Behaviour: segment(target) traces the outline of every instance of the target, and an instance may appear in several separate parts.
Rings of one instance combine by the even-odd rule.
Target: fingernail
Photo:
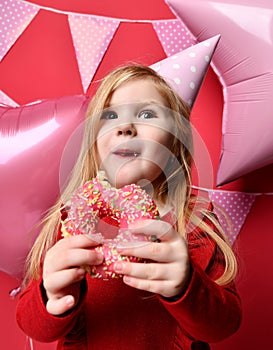
[[[122,263],[120,262],[116,262],[114,266],[115,271],[117,272],[121,272],[122,270]]]
[[[65,302],[68,307],[72,307],[74,304],[74,298],[71,296],[67,296],[65,300]]]
[[[84,277],[85,275],[85,270],[83,268],[79,268],[77,271],[78,278],[80,279]]]
[[[104,255],[102,253],[96,252],[96,257],[97,263],[102,263],[104,259]]]
[[[130,283],[131,279],[132,278],[128,276],[124,276],[124,282],[126,283]]]

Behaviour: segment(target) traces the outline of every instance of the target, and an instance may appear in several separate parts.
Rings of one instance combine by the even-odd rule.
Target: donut
[[[98,266],[85,266],[91,277],[104,279],[119,278],[123,275],[116,274],[113,268],[114,263],[119,260],[139,262],[144,260],[139,258],[120,255],[117,248],[118,245],[128,246],[150,241],[149,237],[142,235],[133,235],[128,229],[129,224],[138,220],[153,219],[159,219],[159,214],[157,206],[151,196],[143,189],[139,186],[134,184],[127,185],[119,189],[117,189],[110,184],[106,178],[104,172],[99,172],[97,176],[83,184],[72,196],[66,207],[67,218],[61,222],[62,237],[70,237],[76,235],[83,234],[100,236],[102,243],[94,249],[103,254],[104,260],[102,264]]]

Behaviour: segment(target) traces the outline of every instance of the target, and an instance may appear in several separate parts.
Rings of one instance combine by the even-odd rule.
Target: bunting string
[[[213,210],[224,230],[232,245],[234,243],[242,228],[249,214],[257,196],[268,195],[273,195],[273,192],[263,193],[251,193],[235,191],[212,189],[205,188],[196,186],[192,186],[192,188],[197,190],[202,191],[207,193],[210,200],[214,206]]]
[[[160,22],[164,22],[181,21],[178,19],[154,19],[156,20],[148,19],[129,19],[116,17],[112,17],[100,15],[90,14],[80,12],[76,12],[61,10],[54,8],[42,5],[35,4],[30,2],[26,0],[15,0],[21,3],[25,3],[44,10],[56,13],[70,15],[78,15],[86,17],[90,17],[100,19],[104,19],[117,21],[125,23],[149,23]],[[13,0],[8,0],[11,1],[15,1]]]
[[[32,3],[25,0],[3,0],[0,4],[0,59],[2,60],[18,39],[35,18],[40,9],[62,14],[67,15],[74,47],[76,55],[84,92],[86,92],[93,77],[121,22],[134,23],[150,23],[153,27],[162,45],[167,56],[173,55],[195,44],[196,41],[182,21],[177,18],[173,19],[139,20],[133,19],[117,18],[65,11]],[[215,205],[215,212],[226,231],[232,243],[234,242],[242,227],[246,219],[257,196],[264,195],[272,195],[273,193],[250,193],[222,190],[209,189],[192,186],[196,189],[207,192],[210,199]],[[10,97],[0,90],[0,103],[14,107],[19,105]],[[222,215],[218,208],[223,208],[230,220],[233,228],[232,233],[230,230],[226,220]]]
[[[201,191],[206,192],[212,191],[220,193],[230,193],[230,192],[239,194],[244,193],[244,194],[252,196],[253,194],[256,198],[256,196],[270,195],[273,195],[273,192],[247,192],[237,191],[233,190],[233,191],[228,190],[212,189],[201,187],[193,185],[191,187],[194,189]]]
[[[150,20],[117,18],[65,11],[32,3],[24,0],[3,0],[0,4],[0,59],[2,60],[33,20],[40,9],[62,14],[67,15],[81,78],[84,92],[86,92],[91,81],[121,22],[126,23],[150,23],[163,47],[167,56],[173,55],[195,44],[196,41],[188,29],[180,19],[162,19]],[[4,103],[4,99],[0,99],[0,102]]]

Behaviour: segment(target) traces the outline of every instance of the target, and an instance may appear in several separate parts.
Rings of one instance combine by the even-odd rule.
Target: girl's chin
[[[131,163],[131,164],[128,163],[116,169],[110,169],[106,170],[106,174],[112,186],[119,188],[123,187],[123,186],[132,184],[136,184],[142,187],[147,187],[162,171],[153,164],[143,167],[141,167],[139,163],[137,167],[136,165]]]
[[[143,179],[143,176],[137,176],[136,172],[133,173],[128,171],[120,171],[116,173],[116,176],[113,176],[113,172],[108,178],[112,186],[119,188],[132,184],[136,184],[142,187],[146,186],[149,182],[150,184],[149,180]]]

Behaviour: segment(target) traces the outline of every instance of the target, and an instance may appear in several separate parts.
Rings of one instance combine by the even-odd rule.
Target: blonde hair
[[[150,79],[166,101],[176,123],[176,134],[173,138],[172,152],[177,161],[169,162],[167,174],[165,180],[155,191],[158,199],[164,203],[167,199],[176,210],[178,231],[187,239],[185,228],[187,222],[198,227],[215,241],[217,245],[222,252],[225,260],[225,272],[215,281],[221,285],[227,284],[235,278],[237,271],[237,265],[234,253],[221,227],[211,211],[202,206],[197,210],[196,199],[191,194],[192,137],[191,129],[189,121],[190,115],[190,108],[159,74],[149,67],[136,64],[132,64],[115,69],[103,79],[96,93],[90,103],[87,111],[85,129],[81,150],[67,186],[61,196],[47,214],[41,224],[42,228],[27,258],[26,265],[25,285],[31,278],[38,279],[41,272],[41,267],[46,251],[55,244],[60,223],[60,210],[63,204],[67,202],[77,188],[97,174],[98,164],[96,157],[96,138],[99,127],[99,117],[104,109],[108,107],[113,93],[117,89],[124,83],[136,79]],[[218,232],[211,228],[214,224]]]

